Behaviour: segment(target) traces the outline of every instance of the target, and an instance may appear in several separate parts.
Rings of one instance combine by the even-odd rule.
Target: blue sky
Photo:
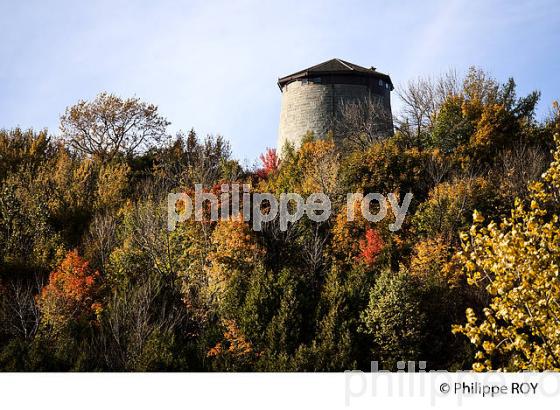
[[[58,121],[65,108],[80,99],[91,99],[100,91],[113,92],[122,96],[135,96],[158,105],[161,113],[171,121],[170,131],[195,129],[200,133],[220,134],[230,139],[235,157],[251,162],[267,147],[275,147],[281,95],[276,83],[277,78],[334,57],[340,58],[390,74],[395,85],[420,75],[436,75],[453,67],[461,74],[471,65],[483,66],[501,81],[514,76],[521,95],[538,88],[543,93],[538,113],[545,116],[553,99],[560,99],[560,2],[556,0],[528,1],[255,1],[244,0],[214,1],[19,1],[0,0],[0,127],[48,128],[53,134],[58,133]],[[398,98],[393,94],[393,106],[398,111]]]

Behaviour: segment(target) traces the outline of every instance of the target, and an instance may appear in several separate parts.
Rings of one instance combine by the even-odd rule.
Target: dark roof
[[[376,71],[375,67],[367,68],[358,65],[336,58],[324,62],[284,77],[278,79],[278,84],[281,88],[285,85],[297,79],[321,75],[333,74],[348,75],[346,74],[357,75],[370,76],[382,79],[393,85],[389,75]]]

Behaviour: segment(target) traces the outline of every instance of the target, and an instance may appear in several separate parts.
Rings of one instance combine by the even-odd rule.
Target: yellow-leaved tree
[[[556,135],[555,139],[557,146],[552,163],[540,181],[531,183],[529,187],[529,198],[525,203],[517,199],[510,215],[499,223],[493,222],[484,225],[484,217],[475,210],[474,223],[468,234],[462,234],[463,250],[458,256],[464,266],[470,285],[485,287],[490,298],[488,306],[483,309],[483,318],[478,317],[473,309],[467,309],[467,324],[454,326],[453,332],[465,334],[477,348],[473,369],[477,371],[494,370],[516,371],[525,370],[560,370],[560,222],[557,214],[560,207],[560,136]]]

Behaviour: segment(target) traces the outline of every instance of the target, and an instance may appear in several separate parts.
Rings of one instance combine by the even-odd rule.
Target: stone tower
[[[278,79],[278,85],[282,93],[282,98],[278,142],[278,149],[281,150],[286,141],[299,145],[303,136],[309,131],[313,131],[316,136],[322,137],[332,128],[337,113],[343,101],[349,102],[362,100],[368,98],[375,98],[381,101],[380,106],[387,110],[390,118],[391,109],[390,100],[390,93],[393,89],[393,85],[389,76],[379,72],[373,67],[369,68],[362,67],[339,59],[333,59]]]

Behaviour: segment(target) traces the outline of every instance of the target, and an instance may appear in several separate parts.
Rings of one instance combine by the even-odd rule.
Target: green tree
[[[373,358],[380,361],[386,369],[395,369],[398,361],[413,361],[426,360],[422,355],[422,350],[427,318],[421,307],[421,296],[415,283],[407,273],[403,272],[397,274],[385,271],[377,278],[376,282],[369,295],[369,303],[362,316],[364,332],[371,336]]]

